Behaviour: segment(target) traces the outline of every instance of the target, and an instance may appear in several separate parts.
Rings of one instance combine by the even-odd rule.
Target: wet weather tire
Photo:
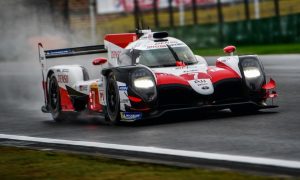
[[[110,124],[115,125],[117,125],[120,121],[120,101],[119,92],[116,80],[114,75],[111,71],[107,77],[106,92],[107,111],[106,118]]]
[[[64,112],[61,111],[60,96],[59,86],[55,76],[56,75],[52,74],[48,77],[47,85],[48,89],[48,106],[54,121],[59,122],[65,120],[65,116]]]

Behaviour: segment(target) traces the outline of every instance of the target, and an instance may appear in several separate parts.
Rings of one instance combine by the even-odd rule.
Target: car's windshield
[[[138,55],[136,59],[136,63],[142,64],[151,67],[171,66],[175,66],[176,61],[182,61],[186,64],[193,64],[197,63],[197,62],[194,55],[190,49],[187,46],[173,47],[168,46],[167,48],[154,49],[146,50],[142,50],[138,52]]]

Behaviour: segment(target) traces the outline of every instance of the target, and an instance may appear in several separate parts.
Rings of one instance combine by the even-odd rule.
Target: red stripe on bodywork
[[[174,84],[178,84],[185,85],[189,86],[189,83],[184,78],[180,77],[170,74],[161,73],[157,73],[155,74],[157,78],[157,85],[160,86],[158,85]]]
[[[123,33],[121,34],[109,34],[105,35],[105,40],[110,42],[122,48],[124,48],[130,43],[137,40],[137,35],[134,33]]]
[[[241,78],[234,70],[225,68],[213,67],[208,67],[207,73],[199,72],[198,71],[196,79],[209,79],[214,83],[218,82],[218,81],[226,79]],[[195,73],[189,73],[183,74],[179,76],[176,76],[172,74],[162,73],[155,73],[155,74],[157,78],[157,85],[174,84],[178,84],[190,86],[188,82],[195,79]]]
[[[240,75],[229,66],[223,63],[224,62],[217,61],[216,63],[216,67],[219,67],[230,71],[240,77]]]
[[[181,77],[188,81],[196,79],[195,78],[195,74],[191,73],[186,73],[188,74],[183,74],[179,76]],[[201,72],[197,73],[198,75],[197,74],[197,79],[211,79],[211,77],[206,73],[202,73]]]
[[[236,72],[231,69],[224,68],[208,67],[208,71],[207,69],[208,74],[211,78],[212,83],[215,83],[221,80],[235,78],[241,78]]]
[[[72,103],[68,93],[67,90],[64,89],[60,87],[59,89],[60,91],[60,99],[62,111],[73,111],[75,110]]]

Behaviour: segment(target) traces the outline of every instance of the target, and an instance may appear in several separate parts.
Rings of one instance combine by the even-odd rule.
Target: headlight
[[[260,76],[261,74],[259,69],[255,67],[248,67],[244,68],[244,74],[246,78],[251,78],[249,79],[253,78],[256,78]]]
[[[146,89],[154,87],[155,84],[154,83],[152,79],[153,78],[147,77],[140,77],[142,78],[135,79],[134,82],[134,86],[137,88]]]
[[[257,56],[240,56],[239,58],[240,60],[241,70],[243,73],[245,79],[245,83],[249,89],[253,91],[257,91],[260,90],[262,85],[265,81],[265,76],[263,70],[263,68]]]
[[[131,75],[131,79],[133,90],[138,96],[144,99],[144,101],[151,102],[156,99],[157,93],[156,87],[155,84],[155,78],[152,72],[149,70],[148,69],[139,67],[139,68],[132,71]]]

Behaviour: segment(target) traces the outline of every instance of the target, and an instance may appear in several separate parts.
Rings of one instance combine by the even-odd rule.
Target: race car
[[[134,121],[159,117],[166,113],[177,111],[194,110],[200,113],[207,110],[217,110],[228,109],[236,113],[251,113],[262,109],[279,107],[272,102],[278,96],[275,90],[276,84],[272,78],[267,84],[263,65],[257,55],[248,55],[238,56],[233,54],[236,49],[233,45],[224,48],[224,52],[229,54],[216,60],[215,66],[209,66],[204,58],[194,54],[188,46],[180,40],[169,36],[167,32],[153,32],[149,30],[139,30],[135,33],[107,34],[104,38],[104,45],[89,46],[72,48],[49,50],[44,50],[42,44],[38,43],[39,53],[39,58],[42,69],[43,87],[45,104],[42,108],[43,113],[51,113],[54,121],[62,121],[69,118],[71,114],[84,112],[93,113],[100,117],[104,117],[112,124],[117,124],[122,121]],[[97,55],[92,58],[85,57],[92,54]],[[73,57],[80,56],[80,58]]]

